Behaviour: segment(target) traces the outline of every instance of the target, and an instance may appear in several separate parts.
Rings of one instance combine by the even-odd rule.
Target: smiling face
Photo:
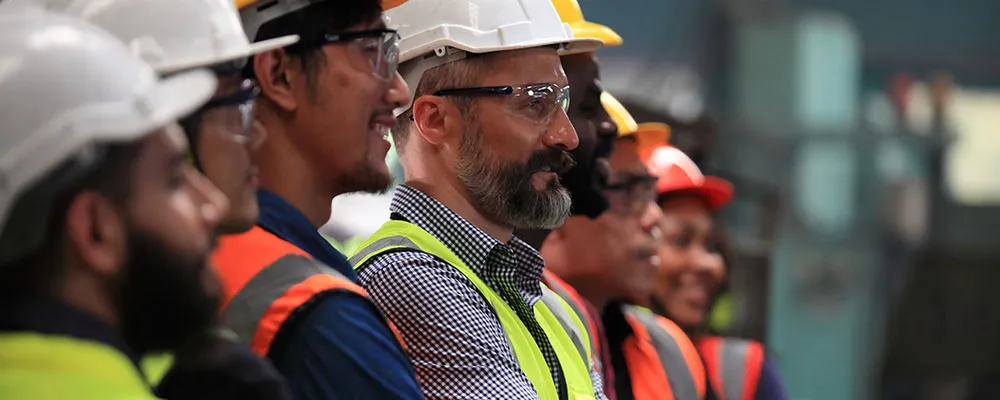
[[[656,300],[661,310],[685,330],[697,330],[707,322],[712,301],[721,289],[725,280],[725,265],[722,257],[717,248],[713,234],[714,224],[712,214],[703,199],[694,195],[688,196],[681,195],[661,202],[663,217],[661,221],[662,238],[660,248],[661,264],[656,277]]]
[[[394,74],[388,79],[378,76],[371,62],[373,56],[377,60],[379,49],[368,46],[374,42],[368,38],[322,45],[322,56],[318,63],[313,77],[304,76],[292,84],[296,99],[295,104],[300,105],[297,115],[297,132],[295,144],[315,168],[331,178],[330,189],[336,193],[357,191],[380,192],[386,189],[391,182],[391,176],[384,160],[391,144],[386,140],[389,128],[395,125],[392,110],[409,100],[409,92],[400,74]],[[373,22],[352,27],[346,32],[353,32],[386,29],[382,18]]]

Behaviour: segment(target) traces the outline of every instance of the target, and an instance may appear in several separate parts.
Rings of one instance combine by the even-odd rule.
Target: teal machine
[[[927,206],[918,199],[927,197],[928,140],[908,133],[876,131],[863,122],[861,83],[861,40],[849,21],[836,15],[815,13],[738,22],[734,30],[733,121],[729,121],[721,141],[720,167],[779,188],[782,201],[771,249],[768,283],[766,342],[778,361],[791,398],[814,400],[855,400],[876,398],[889,296],[886,274],[893,262],[886,243],[899,226],[926,218]],[[920,232],[906,239],[919,247]]]

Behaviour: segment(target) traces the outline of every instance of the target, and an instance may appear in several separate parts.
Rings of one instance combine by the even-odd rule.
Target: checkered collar
[[[536,290],[541,294],[537,284],[541,279],[544,268],[544,262],[538,251],[517,237],[513,237],[509,243],[505,244],[480,229],[426,193],[406,185],[400,185],[395,191],[390,210],[423,229],[439,240],[452,251],[478,275],[494,277],[512,274],[517,281],[522,281],[524,286],[518,285],[520,290],[534,294]],[[515,259],[514,271],[487,271],[489,260],[498,253],[504,253],[508,256],[501,259]]]

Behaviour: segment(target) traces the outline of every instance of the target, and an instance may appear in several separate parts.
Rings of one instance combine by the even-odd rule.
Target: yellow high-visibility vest
[[[30,332],[0,332],[0,399],[61,400],[65,399],[86,400],[153,400],[157,399],[137,368],[128,357],[112,347],[105,344],[66,336],[41,334]]]
[[[519,364],[542,400],[558,400],[558,393],[543,355],[526,326],[508,304],[446,246],[426,231],[410,222],[391,220],[386,223],[374,234],[359,246],[360,250],[350,260],[356,271],[364,268],[374,257],[395,249],[405,248],[430,254],[455,268],[471,281],[489,303],[499,318]],[[566,383],[569,400],[594,400],[595,396],[590,373],[591,366],[584,362],[591,359],[590,341],[585,326],[572,309],[563,299],[539,282],[543,290],[543,299],[534,305],[534,315],[556,352]]]

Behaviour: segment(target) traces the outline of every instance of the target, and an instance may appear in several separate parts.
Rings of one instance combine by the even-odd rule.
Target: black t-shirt
[[[634,400],[631,378],[622,348],[623,343],[625,339],[634,334],[623,313],[623,308],[621,304],[609,304],[602,314],[602,322],[604,326],[609,348],[615,383],[615,393],[618,400]]]
[[[175,364],[163,379],[155,391],[158,396],[166,399],[205,400],[233,399],[264,400],[291,400],[292,396],[284,380],[268,360],[262,359],[245,346],[220,336],[208,336],[198,344],[190,358],[185,358],[181,355],[175,356]]]

